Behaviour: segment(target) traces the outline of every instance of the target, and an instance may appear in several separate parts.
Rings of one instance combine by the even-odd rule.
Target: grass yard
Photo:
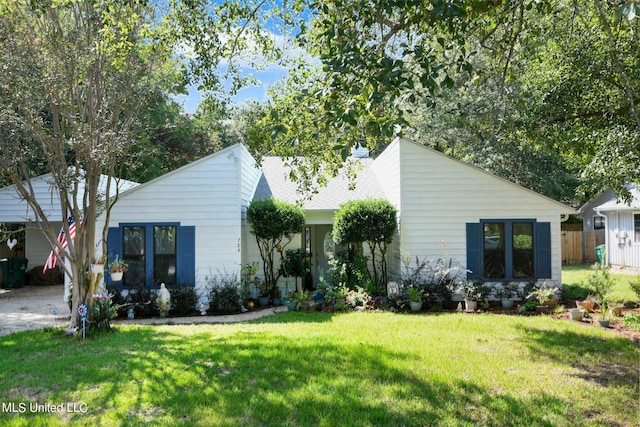
[[[590,290],[583,285],[586,283],[587,276],[593,272],[591,265],[585,264],[579,265],[563,266],[562,271],[563,290],[568,291],[569,296],[578,295],[586,295]],[[633,291],[630,286],[631,281],[640,279],[639,275],[625,274],[617,272],[611,272],[611,277],[616,283],[610,294],[612,300],[616,302],[635,303],[640,303],[637,295]]]
[[[57,329],[18,333],[0,338],[0,410],[0,426],[101,425],[157,425],[244,426],[249,425],[338,426],[490,425],[509,426],[628,426],[637,425],[639,405],[638,349],[633,342],[610,332],[544,316],[527,317],[486,314],[438,314],[414,315],[373,312],[336,314],[316,313],[285,313],[248,324],[183,326],[117,326],[117,332],[83,340],[62,336]],[[69,404],[78,411],[29,413],[31,404]]]

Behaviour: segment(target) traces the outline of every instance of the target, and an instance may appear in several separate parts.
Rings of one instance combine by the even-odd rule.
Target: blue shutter
[[[178,273],[177,277],[178,285],[195,285],[195,226],[178,226],[177,257],[177,263]]]
[[[535,240],[536,248],[536,259],[537,267],[536,271],[537,275],[537,279],[550,279],[552,276],[551,268],[552,264],[551,255],[551,232],[550,223],[546,222],[536,223],[536,242]]]
[[[467,269],[471,271],[467,274],[467,278],[471,280],[477,279],[481,279],[482,275],[482,229],[480,223],[467,223],[466,226],[467,266]]]
[[[107,246],[107,264],[112,262],[116,258],[116,254],[122,260],[122,238],[121,229],[118,227],[109,227],[107,237],[106,248]],[[112,282],[109,274],[105,273],[106,275],[106,284],[111,286]]]

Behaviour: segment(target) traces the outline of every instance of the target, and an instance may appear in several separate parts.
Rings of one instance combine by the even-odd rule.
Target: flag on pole
[[[64,227],[62,227],[58,236],[58,241],[64,250],[67,248],[70,240],[72,241],[75,239],[76,231],[76,225],[74,220],[72,216],[69,216],[68,221],[69,235],[69,239],[67,239]],[[56,255],[60,253],[59,247],[55,246],[52,250],[44,266],[43,271],[43,275],[48,270],[56,267],[57,261],[57,257]]]

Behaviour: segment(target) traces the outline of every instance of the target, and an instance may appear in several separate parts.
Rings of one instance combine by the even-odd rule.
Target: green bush
[[[157,296],[154,291],[141,285],[130,290],[127,296],[127,302],[132,305],[133,305],[136,317],[153,317],[159,310],[156,301]]]
[[[640,277],[630,280],[630,285],[631,289],[635,292],[639,299],[640,299]]]
[[[397,213],[395,207],[385,199],[369,199],[365,200],[355,200],[344,203],[334,217],[333,238],[336,243],[345,244],[367,244],[370,250],[372,271],[370,276],[375,284],[387,284],[388,278],[386,259],[386,255],[388,248],[388,244],[392,242],[393,236],[397,227]],[[378,263],[381,268],[378,272]]]
[[[345,287],[349,290],[354,290],[360,287],[364,289],[374,289],[375,287],[370,279],[367,267],[367,259],[362,252],[361,248],[356,248],[350,251],[344,251],[337,254],[335,258],[329,261],[330,267],[328,274],[329,280],[332,285],[336,286],[340,285]]]
[[[172,313],[182,316],[192,314],[197,310],[198,296],[194,286],[180,286],[170,290],[171,300],[171,309]]]
[[[209,310],[216,313],[233,313],[239,311],[242,307],[242,298],[241,294],[242,288],[241,284],[236,275],[228,273],[223,273],[207,277],[207,285],[209,289]]]
[[[273,294],[277,285],[277,281],[281,274],[280,272],[276,275],[274,264],[274,250],[281,252],[295,234],[302,232],[305,222],[305,215],[301,207],[273,199],[262,199],[251,202],[247,209],[247,219],[251,232],[256,238],[263,264],[264,279]]]
[[[640,316],[634,313],[626,313],[623,318],[623,322],[624,326],[637,330],[640,330]]]

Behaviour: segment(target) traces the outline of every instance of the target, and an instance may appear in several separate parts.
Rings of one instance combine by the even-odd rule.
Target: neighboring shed
[[[606,262],[610,265],[623,268],[630,267],[640,269],[640,189],[632,187],[630,190],[632,198],[630,202],[626,203],[618,200],[614,197],[608,201],[599,205],[595,208],[598,214],[606,218]]]

